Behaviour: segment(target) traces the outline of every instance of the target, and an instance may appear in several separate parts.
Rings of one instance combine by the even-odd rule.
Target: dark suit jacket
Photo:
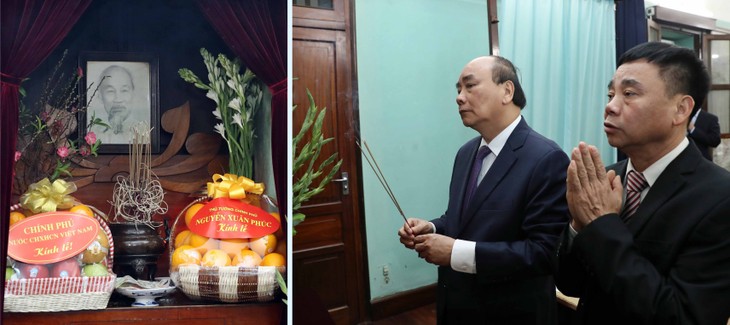
[[[461,317],[461,324],[554,324],[556,304],[554,282],[551,274],[553,263],[552,255],[560,233],[568,218],[565,183],[568,157],[555,143],[532,130],[523,118],[511,135],[476,191],[469,207],[462,213],[461,209],[469,172],[480,142],[480,137],[474,138],[461,147],[456,156],[450,187],[448,209],[442,217],[432,220],[438,233],[454,238],[477,242],[475,251],[477,274],[468,274],[455,271],[448,266],[439,268],[437,310],[440,325],[446,323],[444,316],[446,311],[452,316],[457,312]]]
[[[710,147],[717,147],[721,141],[721,132],[718,117],[705,111],[700,111],[695,122],[695,129],[689,135],[704,157],[709,160],[713,160],[710,152]]]
[[[690,145],[664,170],[643,200],[638,209],[625,225],[616,214],[602,216],[585,227],[574,239],[572,247],[568,250],[568,233],[564,232],[558,249],[559,267],[556,277],[557,286],[564,294],[581,297],[576,315],[576,324],[725,324],[730,314],[730,173],[703,158],[697,148]],[[625,176],[627,160],[608,167]]]

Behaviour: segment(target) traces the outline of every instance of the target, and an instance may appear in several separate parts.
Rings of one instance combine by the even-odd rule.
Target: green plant
[[[215,125],[215,131],[221,134],[227,143],[229,152],[229,173],[253,179],[253,157],[254,119],[263,97],[263,86],[254,73],[247,69],[241,75],[241,64],[238,59],[232,60],[221,54],[216,58],[202,47],[200,51],[207,69],[209,84],[205,83],[190,70],[185,68],[179,70],[179,75],[186,81],[207,92],[206,96],[216,102],[216,109],[212,114],[222,122]]]
[[[276,272],[276,275],[277,281],[281,289],[282,293],[286,296],[288,296],[288,291],[286,283],[278,269]],[[286,299],[282,299],[282,301],[286,304],[288,304],[288,300]]]
[[[293,165],[293,172],[295,176],[301,171],[301,176],[294,181],[293,188],[293,203],[292,232],[296,234],[295,226],[305,219],[305,215],[299,211],[303,202],[305,202],[321,192],[339,170],[342,163],[341,159],[337,160],[337,153],[334,153],[314,168],[315,164],[321,153],[322,147],[334,138],[324,138],[322,131],[322,126],[326,112],[326,108],[318,109],[310,92],[307,90],[309,105],[304,121],[298,134],[294,137],[292,147],[294,160]],[[304,140],[309,134],[308,142],[300,147],[300,143]],[[319,182],[315,187],[311,187],[318,178]]]

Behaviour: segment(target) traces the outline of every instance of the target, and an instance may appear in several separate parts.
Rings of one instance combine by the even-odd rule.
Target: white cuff
[[[464,273],[475,274],[476,272],[475,252],[476,242],[456,239],[452,251],[450,263],[453,270]]]
[[[435,224],[434,224],[431,222],[428,223],[431,225],[432,231],[431,233],[436,233],[436,228]]]
[[[571,250],[574,238],[578,233],[572,226],[569,222],[569,233],[567,247],[569,252]]]

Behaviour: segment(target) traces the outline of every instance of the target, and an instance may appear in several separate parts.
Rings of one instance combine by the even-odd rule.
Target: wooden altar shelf
[[[50,313],[3,313],[3,322],[8,325],[17,324],[50,325],[91,324],[101,325],[106,324],[140,324],[173,325],[189,324],[202,325],[213,325],[224,324],[228,325],[245,324],[281,324],[284,316],[285,305],[280,302],[241,304],[195,305],[144,307],[133,307],[111,308],[89,311],[73,311]]]

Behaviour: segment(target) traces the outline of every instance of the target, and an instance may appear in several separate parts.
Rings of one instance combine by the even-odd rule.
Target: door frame
[[[350,175],[350,191],[352,215],[352,228],[343,230],[359,230],[352,234],[353,239],[352,256],[353,265],[346,266],[348,276],[355,276],[357,305],[352,307],[357,315],[354,323],[360,323],[370,320],[371,308],[367,253],[366,231],[365,227],[363,194],[362,177],[362,163],[361,156],[354,142],[358,140],[359,119],[356,47],[354,21],[354,0],[333,0],[333,10],[292,6],[292,27],[339,33],[344,34],[347,54],[349,72],[342,75],[349,80],[344,82],[350,86],[342,90],[349,93],[337,92],[337,96],[344,96],[347,122],[350,127],[346,136],[338,141],[342,143],[338,151],[342,154],[345,150],[351,152],[352,160],[347,165],[343,164],[340,171],[348,171]],[[317,204],[308,206],[309,211],[317,211]],[[309,254],[308,250],[303,250],[299,254],[304,257]]]

